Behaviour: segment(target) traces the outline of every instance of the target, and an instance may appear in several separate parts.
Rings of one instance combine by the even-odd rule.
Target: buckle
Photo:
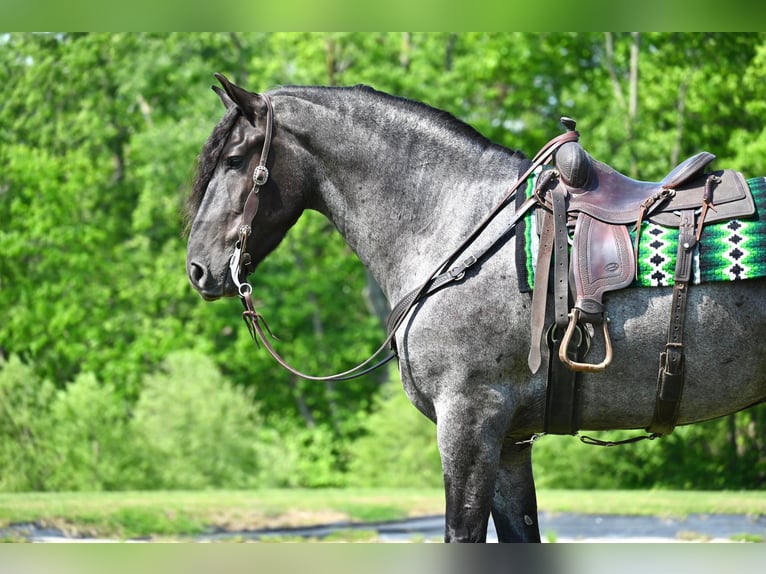
[[[257,165],[253,173],[253,183],[257,186],[263,186],[268,181],[269,173],[268,169],[263,165]]]

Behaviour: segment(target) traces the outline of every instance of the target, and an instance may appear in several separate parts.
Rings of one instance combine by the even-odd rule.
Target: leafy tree
[[[144,469],[142,487],[160,489],[239,488],[257,485],[258,472],[264,462],[259,457],[263,444],[263,435],[259,432],[260,420],[257,408],[247,393],[227,382],[212,361],[203,355],[191,352],[175,352],[168,355],[161,371],[147,377],[144,388],[133,413],[131,430],[145,454],[142,458]],[[192,372],[194,376],[192,383],[189,378]]]
[[[49,414],[50,402],[55,389],[49,382],[39,379],[31,368],[20,361],[18,357],[12,356],[6,360],[0,359],[0,489],[7,491],[43,490],[54,465],[50,451],[45,443],[45,437],[50,430]]]
[[[530,154],[561,129],[560,115],[575,117],[586,148],[595,156],[641,179],[661,178],[674,163],[704,148],[718,154],[720,166],[740,168],[747,176],[764,174],[764,74],[766,47],[765,34],[569,33],[344,33],[2,34],[0,38],[0,325],[0,357],[6,357],[8,377],[26,378],[40,395],[34,401],[14,386],[14,409],[42,414],[21,428],[4,421],[0,449],[27,459],[16,484],[0,477],[4,488],[45,487],[52,475],[48,455],[31,455],[46,421],[62,425],[67,412],[97,413],[85,403],[92,399],[108,417],[133,408],[168,357],[183,349],[213,361],[221,379],[247,391],[263,413],[256,423],[297,462],[314,461],[297,475],[271,474],[275,482],[336,484],[360,454],[351,443],[370,432],[366,414],[376,411],[384,376],[348,383],[320,384],[294,379],[255,348],[240,320],[237,300],[205,304],[192,291],[184,274],[185,250],[180,209],[193,177],[194,159],[223,109],[209,88],[216,70],[256,92],[291,83],[346,85],[363,83],[448,110],[497,142]],[[363,295],[370,287],[365,272],[328,222],[312,214],[300,221],[280,248],[252,278],[259,306],[280,338],[278,349],[301,369],[318,373],[342,370],[373,351],[383,336],[380,321]],[[683,445],[713,465],[717,459],[751,486],[763,480],[762,443],[762,407],[633,450],[625,461],[625,484],[641,484]],[[72,425],[66,432],[77,438],[66,460],[89,461],[85,437],[94,431]],[[96,466],[65,484],[84,484],[98,476],[103,488],[112,488],[110,467]],[[197,385],[196,369],[189,367],[189,386]],[[193,481],[213,480],[211,471]]]

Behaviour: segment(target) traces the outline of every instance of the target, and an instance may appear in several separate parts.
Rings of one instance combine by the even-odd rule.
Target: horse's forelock
[[[215,127],[202,149],[198,158],[196,173],[191,193],[187,199],[185,209],[185,231],[187,235],[195,218],[211,178],[219,161],[221,153],[236,120],[239,116],[240,112],[237,107],[231,106]]]

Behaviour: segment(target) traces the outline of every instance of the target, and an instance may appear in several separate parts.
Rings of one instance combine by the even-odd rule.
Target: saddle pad
[[[748,185],[753,194],[756,207],[756,215],[745,219],[738,219],[705,225],[700,243],[695,250],[693,268],[693,283],[742,280],[766,276],[766,176],[747,180]],[[651,287],[672,286],[677,248],[678,229],[666,227],[645,221],[642,226],[637,276],[631,286]],[[536,224],[537,217],[533,214],[519,223],[516,232],[517,257],[516,261],[520,292],[531,292],[534,287],[534,272],[539,239]],[[526,193],[528,197],[534,189],[534,175],[528,182]],[[635,239],[635,232],[629,228],[631,239]]]

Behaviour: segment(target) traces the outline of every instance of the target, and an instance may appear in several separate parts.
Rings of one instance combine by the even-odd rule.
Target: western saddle
[[[576,435],[578,428],[576,384],[578,372],[600,373],[610,364],[613,354],[603,296],[607,292],[627,287],[635,279],[642,222],[647,221],[679,229],[670,323],[665,348],[661,353],[654,417],[647,430],[655,436],[670,434],[676,425],[684,379],[683,333],[687,295],[692,276],[692,262],[705,224],[754,215],[755,203],[743,176],[733,170],[703,171],[716,157],[711,153],[701,152],[685,160],[658,182],[635,181],[591,157],[575,139],[563,144],[553,152],[553,165],[539,175],[534,193],[543,209],[538,211],[540,238],[531,313],[532,340],[528,366],[535,373],[540,367],[547,298],[550,290],[553,297],[554,322],[544,338],[549,349],[546,433]],[[585,362],[591,339],[599,327],[603,335],[604,358],[598,363]],[[575,121],[562,117],[562,123],[571,132],[575,131]],[[630,238],[629,225],[634,227],[635,241]]]

